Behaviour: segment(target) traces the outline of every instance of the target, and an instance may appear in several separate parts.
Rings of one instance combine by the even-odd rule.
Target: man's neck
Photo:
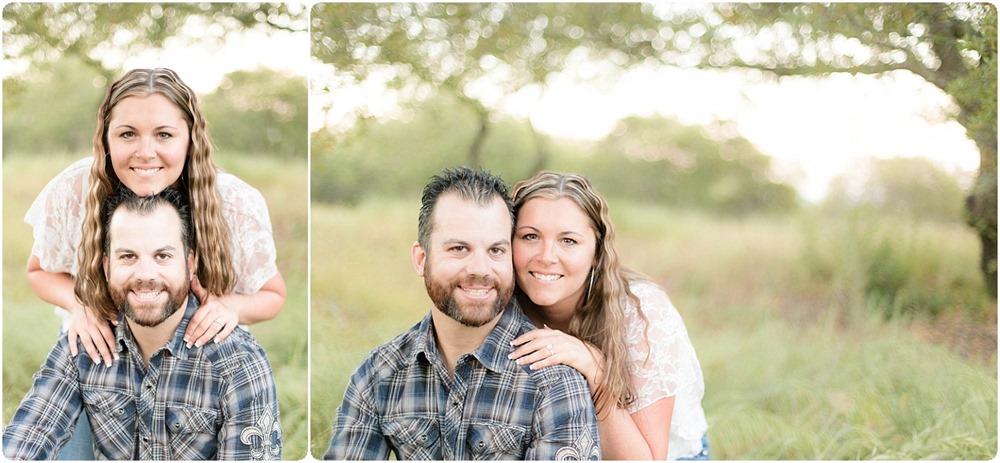
[[[503,314],[503,312],[485,325],[478,327],[470,327],[462,324],[435,309],[432,313],[432,319],[434,323],[435,339],[444,364],[448,370],[449,377],[454,378],[454,373],[457,362],[461,356],[472,352],[479,348],[492,331]]]
[[[151,327],[147,327],[139,325],[126,316],[125,319],[129,326],[144,360],[144,365],[148,366],[150,360],[153,354],[159,349],[168,343],[176,333],[177,329],[184,317],[189,299],[185,298],[183,304],[169,317],[158,325]]]

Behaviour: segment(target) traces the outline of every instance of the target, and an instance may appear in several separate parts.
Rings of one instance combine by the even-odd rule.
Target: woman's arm
[[[192,281],[192,288],[201,303],[188,325],[184,338],[189,347],[193,345],[199,347],[209,342],[221,342],[240,324],[251,324],[272,319],[277,316],[284,304],[286,297],[286,286],[279,271],[254,294],[229,294],[218,297],[210,295],[200,284],[196,277]]]
[[[70,353],[75,357],[78,353],[76,338],[80,339],[89,357],[96,363],[110,365],[116,355],[114,347],[115,341],[114,335],[106,320],[102,320],[91,310],[80,303],[74,294],[74,282],[72,276],[66,273],[50,272],[42,269],[39,258],[32,254],[27,262],[27,277],[33,292],[44,301],[66,309],[71,315],[68,332]],[[116,319],[111,323],[117,323]]]
[[[671,421],[674,403],[674,396],[663,398],[631,414],[617,404],[617,398],[604,395],[594,408],[598,410],[598,429],[601,441],[602,458],[609,460],[664,460],[667,456]],[[529,362],[531,370],[561,363],[570,366],[583,374],[594,395],[604,375],[604,357],[597,348],[573,336],[554,329],[544,328],[530,331],[515,339],[513,343],[517,347],[508,357],[516,359],[519,366]]]
[[[668,452],[670,429],[674,403],[674,396],[660,399],[650,405],[631,414],[616,404],[606,416],[599,416],[598,423],[603,458],[607,460],[665,460]]]

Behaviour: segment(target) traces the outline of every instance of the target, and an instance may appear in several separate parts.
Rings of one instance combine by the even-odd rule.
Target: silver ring
[[[551,356],[554,354],[553,350],[553,346],[552,344],[548,344],[546,347],[549,353],[549,356]]]
[[[225,325],[225,323],[221,322],[220,319],[217,319],[213,321],[213,323],[217,323],[224,327]]]

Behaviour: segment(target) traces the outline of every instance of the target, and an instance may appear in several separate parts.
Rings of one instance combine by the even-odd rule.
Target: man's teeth
[[[134,292],[137,299],[144,300],[151,300],[156,298],[160,294],[160,290],[155,292]]]
[[[562,275],[552,275],[536,273],[531,274],[536,278],[542,281],[554,281],[562,277],[560,276]]]
[[[485,288],[487,289],[465,289],[466,293],[467,293],[472,296],[484,296],[488,294],[490,290],[491,289]]]

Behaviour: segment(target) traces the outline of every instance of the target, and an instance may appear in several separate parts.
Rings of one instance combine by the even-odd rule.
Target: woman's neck
[[[569,325],[575,313],[575,308],[563,309],[553,306],[540,306],[535,304],[531,300],[525,293],[518,291],[517,294],[518,302],[526,316],[539,328],[545,326],[565,332],[569,327]]]

